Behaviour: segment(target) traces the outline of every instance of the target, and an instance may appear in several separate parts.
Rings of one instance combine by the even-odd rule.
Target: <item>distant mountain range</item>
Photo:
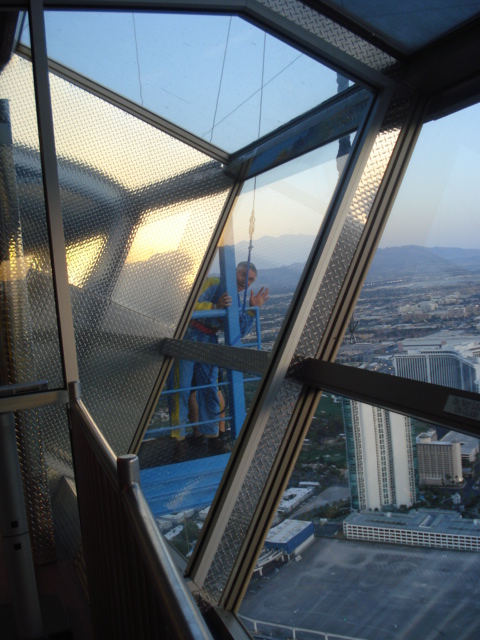
[[[315,239],[313,236],[305,235],[286,235],[277,237],[264,236],[258,239],[253,238],[252,262],[256,265],[259,270],[282,267],[299,263],[304,264],[309,254]],[[237,261],[246,260],[248,255],[248,242],[244,241],[235,245],[235,252]]]
[[[447,277],[456,277],[470,274],[480,274],[480,250],[442,247],[429,248],[412,245],[378,249],[367,277],[367,282],[377,282],[400,278],[405,279],[411,278],[436,279]]]
[[[410,281],[423,279],[436,280],[475,274],[480,276],[480,250],[452,248],[427,248],[413,245],[378,249],[367,277],[367,282],[378,283],[400,280]],[[272,295],[294,292],[313,244],[314,237],[305,235],[286,235],[277,238],[271,237],[263,237],[255,240],[251,258],[258,270],[258,279],[254,286],[255,291],[261,286],[269,286]],[[148,269],[145,262],[126,266],[117,285],[115,301],[128,307],[140,309],[147,315],[157,315],[157,305],[164,304],[158,295],[151,295],[152,291],[159,291],[158,281],[162,283],[162,290],[178,287],[176,264],[178,256],[171,254],[157,254],[149,259]],[[236,261],[246,260],[248,253],[248,244],[244,242],[235,246]],[[212,273],[218,273],[218,263],[212,267]]]
[[[407,246],[378,249],[367,276],[367,282],[378,282],[402,279],[422,278],[435,279],[473,274],[480,274],[480,249],[466,249],[446,247],[427,248],[422,246],[408,245]],[[281,291],[295,286],[312,247],[314,238],[306,235],[286,235],[277,238],[271,237],[263,237],[255,241],[252,253],[252,260],[259,270],[258,284],[268,284],[272,290]],[[242,242],[235,246],[238,261],[246,258],[249,244]]]

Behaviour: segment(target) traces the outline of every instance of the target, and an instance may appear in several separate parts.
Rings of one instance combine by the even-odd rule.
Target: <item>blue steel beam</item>
[[[232,297],[232,305],[228,307],[224,324],[225,340],[225,345],[231,345],[237,342],[240,335],[239,306],[239,299],[237,293],[235,251],[233,246],[227,245],[219,248],[219,256],[221,280],[226,290]],[[236,439],[245,418],[245,406],[243,376],[242,372],[231,370],[227,370],[227,378],[229,382],[229,398],[231,419],[231,433],[232,439]]]

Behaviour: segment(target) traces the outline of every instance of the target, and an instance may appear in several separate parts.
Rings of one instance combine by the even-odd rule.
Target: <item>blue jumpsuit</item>
[[[183,437],[188,416],[188,401],[190,393],[190,387],[206,387],[197,389],[197,399],[199,418],[199,432],[208,437],[217,436],[219,432],[220,404],[218,396],[218,366],[186,360],[176,359],[170,374],[170,389],[180,389],[179,393],[171,394],[170,417],[172,426],[180,428],[173,435],[177,437]],[[218,332],[223,329],[223,318],[202,318],[201,321],[192,320],[184,338],[186,340],[214,344],[218,344]],[[221,285],[219,277],[209,277],[205,281],[195,309],[199,311],[211,310],[225,291]],[[240,334],[243,338],[251,331],[254,320],[254,311],[248,310],[240,316]]]

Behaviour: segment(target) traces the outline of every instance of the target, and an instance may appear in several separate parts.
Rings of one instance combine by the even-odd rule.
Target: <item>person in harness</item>
[[[185,426],[188,419],[190,390],[192,386],[198,387],[196,391],[196,403],[198,407],[198,425],[191,438],[198,444],[206,444],[213,453],[228,449],[228,444],[220,437],[219,426],[222,411],[221,402],[222,398],[218,392],[218,366],[186,360],[178,359],[174,363],[170,375],[170,388],[180,390],[171,396],[170,417],[172,426],[179,427],[171,433],[179,442],[185,439]],[[195,311],[207,311],[228,308],[232,303],[232,298],[229,292],[225,291],[219,277],[212,276],[206,279],[195,307]],[[218,344],[218,333],[223,330],[223,317],[192,319],[185,335],[185,340],[214,344]],[[253,284],[257,277],[257,268],[250,262],[240,262],[236,268],[237,295],[240,309],[240,294]],[[253,326],[255,315],[251,309],[244,309],[240,314],[240,334],[242,338],[249,334]],[[261,307],[269,298],[269,289],[262,286],[256,294],[252,289],[249,299],[249,307]]]

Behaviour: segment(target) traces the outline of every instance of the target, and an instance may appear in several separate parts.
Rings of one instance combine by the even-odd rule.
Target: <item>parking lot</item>
[[[301,561],[273,567],[261,577],[254,577],[239,613],[254,619],[368,640],[441,640],[477,640],[480,636],[480,554],[432,549],[424,549],[341,540],[316,538],[313,544],[303,552]]]

